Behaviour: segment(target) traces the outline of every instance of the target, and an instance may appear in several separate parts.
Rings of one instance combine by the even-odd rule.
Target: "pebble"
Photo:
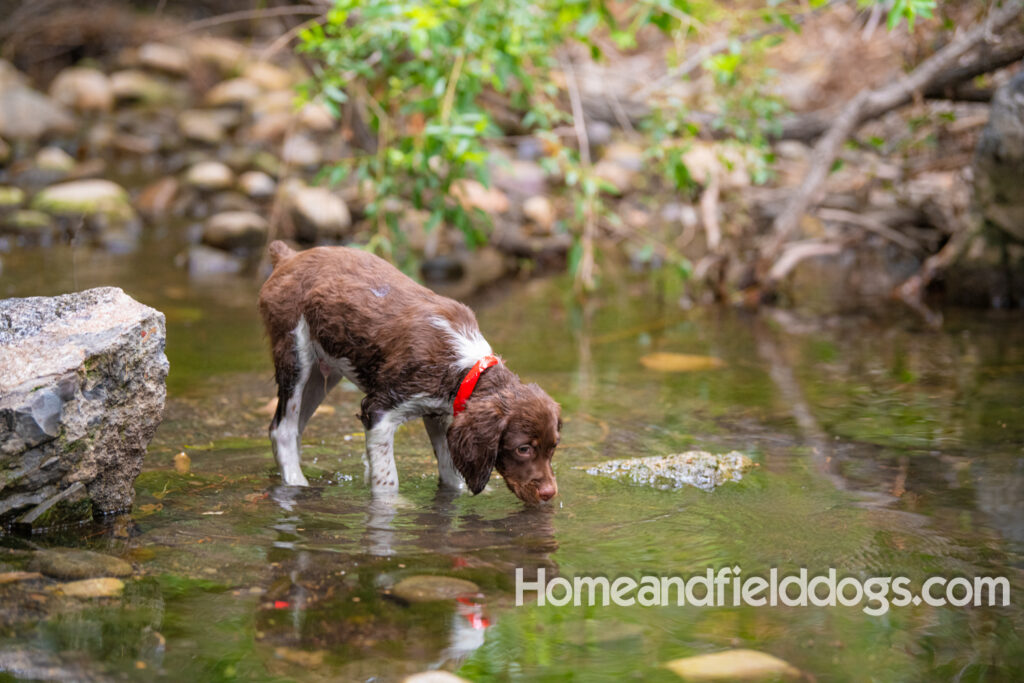
[[[286,163],[301,167],[310,167],[319,165],[323,158],[322,148],[310,138],[302,134],[295,134],[287,136],[282,147],[282,158]]]
[[[286,189],[287,200],[296,231],[296,238],[305,241],[314,241],[319,238],[340,238],[351,225],[352,219],[347,205],[343,199],[325,188],[304,186],[301,182],[292,182]]]
[[[212,215],[205,223],[202,239],[205,244],[230,251],[241,248],[257,248],[262,246],[265,241],[269,226],[267,220],[260,215],[252,212],[242,211],[228,211]]]
[[[38,169],[52,172],[63,175],[71,172],[75,166],[75,159],[61,148],[52,146],[42,148],[38,151],[35,157],[35,163]]]
[[[180,113],[177,118],[178,128],[187,139],[211,144],[218,144],[225,139],[227,132],[224,118],[214,111],[200,110],[187,110]]]
[[[289,90],[293,84],[293,78],[287,70],[265,61],[258,61],[250,64],[243,70],[243,76],[265,90],[271,91],[276,90]]]
[[[13,140],[36,140],[50,133],[72,133],[76,127],[75,120],[64,107],[38,92],[23,86],[0,88],[0,136]]]
[[[523,204],[523,214],[530,220],[539,227],[549,231],[553,227],[555,219],[555,212],[551,201],[548,197],[541,195],[537,195],[527,199]]]
[[[510,207],[508,197],[500,190],[495,187],[488,188],[478,181],[470,179],[458,179],[451,185],[451,195],[466,209],[479,209],[490,214],[504,213]]]
[[[261,89],[255,82],[242,78],[234,78],[222,82],[213,87],[206,95],[205,102],[210,106],[241,105],[249,104],[261,95]]]
[[[181,96],[173,87],[154,76],[139,70],[130,69],[116,72],[110,75],[111,87],[116,100],[128,100],[139,101],[150,104],[162,104],[177,101]]]
[[[68,107],[84,112],[89,111],[108,112],[114,107],[114,93],[111,81],[104,73],[96,69],[87,67],[72,67],[61,71],[53,81],[49,90],[50,96],[56,101]]]
[[[212,161],[206,161],[195,164],[188,169],[185,175],[185,183],[203,190],[211,191],[225,189],[233,185],[234,175],[228,166],[220,162]]]
[[[137,57],[140,64],[145,67],[179,76],[183,76],[188,73],[190,64],[188,53],[182,48],[161,43],[151,43],[143,44],[139,49]]]
[[[249,171],[239,175],[238,182],[239,189],[248,196],[255,199],[263,199],[271,197],[276,190],[276,183],[271,176],[261,171]]]

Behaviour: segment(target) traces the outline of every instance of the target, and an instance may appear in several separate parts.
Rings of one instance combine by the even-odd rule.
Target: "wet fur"
[[[392,448],[394,429],[404,421],[423,416],[438,459],[442,482],[452,487],[459,483],[445,468],[446,457],[474,494],[484,489],[495,467],[515,494],[529,503],[549,498],[558,490],[550,465],[560,432],[559,406],[535,384],[526,385],[502,364],[484,371],[465,411],[453,417],[451,407],[460,383],[472,364],[489,350],[470,308],[418,285],[388,263],[364,251],[341,247],[321,247],[297,253],[278,240],[268,247],[274,270],[260,292],[259,307],[271,344],[279,402],[269,430],[286,483],[306,483],[298,467],[298,439],[312,411],[343,375],[365,391],[359,416],[366,430],[371,486],[376,493],[398,490]],[[529,458],[515,451],[524,442],[534,446]]]

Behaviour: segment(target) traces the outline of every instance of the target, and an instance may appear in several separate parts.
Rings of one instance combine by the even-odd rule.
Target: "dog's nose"
[[[557,495],[557,484],[553,481],[548,481],[540,484],[537,490],[538,497],[543,501],[547,501]]]

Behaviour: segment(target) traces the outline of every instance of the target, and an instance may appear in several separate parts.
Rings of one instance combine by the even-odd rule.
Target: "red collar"
[[[493,354],[489,354],[476,362],[462,381],[457,392],[454,402],[453,409],[453,414],[457,415],[465,410],[467,402],[475,388],[480,377],[485,370],[501,362],[499,358]]]

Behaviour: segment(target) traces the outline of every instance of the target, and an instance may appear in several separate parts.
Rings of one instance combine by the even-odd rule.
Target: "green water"
[[[109,524],[30,541],[0,538],[0,563],[18,569],[28,547],[83,546],[131,560],[138,569],[121,598],[64,602],[45,594],[0,618],[0,653],[14,650],[87,680],[390,680],[439,666],[473,680],[676,680],[662,665],[676,658],[747,647],[778,656],[817,680],[1024,680],[1022,589],[1024,560],[1024,323],[1018,315],[948,312],[942,331],[928,330],[915,319],[803,321],[784,315],[751,316],[724,309],[683,309],[651,282],[632,283],[580,306],[557,280],[514,284],[474,302],[484,333],[510,367],[546,388],[563,406],[565,429],[555,463],[561,493],[551,506],[527,509],[496,480],[481,496],[450,499],[438,494],[430,445],[419,422],[401,428],[396,445],[404,508],[377,509],[364,486],[357,394],[343,384],[325,401],[334,413],[315,416],[304,435],[304,466],[313,486],[300,492],[279,488],[261,409],[274,394],[272,372],[255,309],[256,279],[189,281],[168,256],[146,258],[55,248],[1,256],[0,296],[48,294],[112,283],[167,313],[170,368],[167,412],[138,481],[135,513]],[[917,585],[929,576],[1007,576],[1013,599],[1007,607],[901,607],[873,617],[856,607],[515,607],[515,568],[550,576],[688,574],[738,564],[746,576],[798,570],[858,577],[906,575]],[[714,491],[663,491],[592,477],[579,468],[602,460],[694,450],[742,450],[759,465],[747,478]],[[404,604],[388,595],[390,585],[413,574],[442,574],[473,580],[482,590],[477,603]],[[643,368],[638,358],[655,351],[713,355],[726,363],[719,369],[666,375]],[[172,457],[183,450],[191,457],[191,473],[176,473]]]

